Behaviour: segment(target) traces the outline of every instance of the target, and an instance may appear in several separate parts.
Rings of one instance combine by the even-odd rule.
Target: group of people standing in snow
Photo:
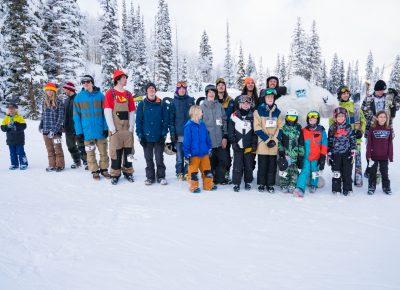
[[[365,174],[369,179],[368,194],[374,194],[376,187],[377,171],[381,174],[383,191],[387,194],[391,193],[387,162],[393,162],[393,119],[400,106],[400,99],[396,90],[390,89],[386,91],[386,84],[381,79],[374,85],[374,92],[363,100],[358,118],[348,87],[342,86],[338,88],[339,107],[334,110],[328,131],[320,124],[320,112],[311,110],[306,117],[307,124],[303,129],[298,122],[299,117],[296,110],[292,109],[283,114],[274,101],[286,93],[286,88],[279,85],[278,77],[268,77],[266,87],[258,94],[254,80],[250,77],[245,77],[242,94],[234,98],[228,95],[226,84],[223,78],[218,78],[215,85],[206,85],[204,102],[195,106],[195,100],[188,95],[188,87],[185,81],[178,81],[174,97],[169,105],[157,96],[157,89],[155,83],[148,83],[145,88],[146,95],[136,108],[133,96],[125,87],[128,77],[122,70],[116,70],[113,76],[114,86],[103,95],[90,75],[83,76],[81,80],[82,89],[77,95],[75,86],[71,81],[64,84],[65,101],[57,96],[57,87],[53,82],[44,86],[45,96],[39,130],[43,137],[48,156],[48,166],[45,171],[63,171],[65,167],[61,136],[65,133],[67,147],[73,160],[72,169],[83,166],[90,171],[94,179],[98,180],[102,177],[110,179],[112,184],[117,184],[122,175],[130,182],[134,182],[132,162],[135,154],[134,130],[143,149],[146,165],[146,186],[157,182],[167,186],[164,150],[168,132],[176,150],[176,178],[181,181],[188,180],[190,192],[200,193],[200,173],[203,183],[203,190],[216,190],[218,185],[232,184],[235,192],[239,192],[243,178],[245,190],[250,190],[253,179],[253,172],[257,164],[257,179],[258,191],[274,193],[277,179],[283,192],[303,197],[308,183],[310,192],[315,192],[318,186],[318,178],[326,163],[332,168],[332,192],[347,195],[352,192],[352,178],[353,164],[363,136],[366,140],[366,156],[369,164]],[[7,132],[7,143],[10,149],[11,170],[27,168],[28,163],[24,150],[24,132],[26,124],[22,116],[18,114],[17,104],[9,104],[0,129]],[[96,159],[96,147],[101,160]]]

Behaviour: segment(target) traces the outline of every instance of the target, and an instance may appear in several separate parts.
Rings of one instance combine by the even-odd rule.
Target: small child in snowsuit
[[[296,186],[297,179],[299,174],[299,169],[301,170],[303,166],[304,150],[304,140],[301,125],[298,124],[298,114],[296,110],[292,109],[287,111],[285,119],[285,124],[282,128],[282,138],[278,145],[279,154],[278,167],[284,163],[286,168],[279,168],[280,182],[281,188],[283,193],[293,193]]]
[[[318,183],[318,173],[324,169],[326,158],[328,141],[324,126],[319,125],[320,121],[320,114],[316,111],[310,111],[307,115],[306,122],[307,120],[307,126],[302,129],[304,141],[304,149],[305,151],[303,161],[303,167],[297,181],[296,189],[292,193],[298,197],[304,197],[304,195],[308,179],[310,179],[310,192],[313,193],[316,191]]]
[[[372,160],[373,162],[370,168],[369,179],[368,194],[374,194],[376,187],[376,181],[378,166],[380,170],[382,178],[382,186],[383,192],[390,195],[391,193],[390,182],[388,174],[388,160],[393,163],[393,132],[389,125],[389,117],[387,111],[379,111],[376,115],[375,120],[368,133],[367,151],[366,153],[368,161]]]
[[[253,126],[254,118],[253,112],[249,109],[251,109],[252,100],[250,96],[244,95],[239,97],[239,109],[234,112],[231,116],[230,123],[228,127],[228,131],[229,141],[231,142],[234,153],[233,170],[232,181],[234,185],[233,190],[239,193],[242,176],[244,175],[245,189],[250,191],[253,178],[253,174],[255,158],[255,153],[257,149],[258,137],[255,135]]]
[[[203,121],[201,120],[202,116],[202,110],[200,106],[192,105],[189,111],[190,120],[186,124],[184,128],[184,138],[183,147],[186,166],[188,164],[188,174],[189,188],[192,193],[200,193],[198,171],[201,171],[203,182],[203,190],[216,190],[217,188],[214,184],[209,155],[212,148],[212,144],[206,127]]]
[[[3,120],[1,126],[1,130],[5,132],[7,137],[6,142],[9,147],[11,163],[10,170],[14,170],[20,168],[20,170],[24,170],[28,167],[28,163],[24,149],[25,140],[25,136],[24,131],[26,128],[26,123],[23,117],[19,115],[17,110],[18,106],[12,103],[7,105],[7,114]]]
[[[334,110],[334,122],[330,127],[328,133],[328,163],[331,167],[333,173],[332,182],[332,194],[338,194],[342,193],[342,186],[343,188],[343,195],[346,196],[352,193],[352,169],[355,158],[357,144],[354,131],[348,119],[348,113],[346,109],[342,107],[339,107]]]
[[[283,121],[281,112],[275,103],[277,93],[275,89],[265,89],[265,99],[254,112],[254,130],[258,137],[258,148],[257,146],[258,162],[257,183],[259,186],[257,191],[262,192],[266,190],[272,194],[275,190],[274,188],[277,168],[278,143],[281,138],[281,128],[283,124]]]

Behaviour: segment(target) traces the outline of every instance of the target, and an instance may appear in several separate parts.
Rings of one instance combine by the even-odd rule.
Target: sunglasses
[[[84,84],[91,83],[91,81],[89,80],[84,80],[86,81],[82,81],[81,84],[83,85]]]
[[[315,112],[310,112],[310,114],[309,112],[307,116],[309,119],[313,118],[318,119],[319,117],[319,113]]]

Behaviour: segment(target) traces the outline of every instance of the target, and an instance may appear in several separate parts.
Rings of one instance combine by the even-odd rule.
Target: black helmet
[[[210,84],[206,86],[205,89],[205,95],[207,96],[208,91],[211,90],[215,92],[215,94],[218,94],[218,92],[215,85]]]
[[[350,95],[350,91],[349,87],[342,85],[338,88],[337,92],[337,96],[339,101],[341,100],[341,95],[346,92],[349,92]]]

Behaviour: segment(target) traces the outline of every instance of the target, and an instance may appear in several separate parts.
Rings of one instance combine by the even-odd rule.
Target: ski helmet
[[[280,157],[277,162],[279,170],[281,171],[285,171],[288,167],[289,165],[287,159],[284,157]]]
[[[286,123],[288,123],[290,125],[294,125],[298,120],[298,112],[294,109],[289,109],[286,113],[286,118],[285,116]]]
[[[341,96],[343,93],[348,92],[350,95],[350,89],[346,86],[342,85],[338,88],[337,92],[337,96],[339,101],[341,101]]]
[[[210,84],[206,86],[205,89],[205,95],[207,96],[208,91],[210,90],[214,91],[214,92],[217,96],[218,92],[215,86],[215,85]]]
[[[341,107],[336,107],[338,108],[335,108],[333,112],[334,118],[336,118],[338,114],[344,114],[347,119],[348,114],[347,110],[345,108]]]
[[[306,121],[309,126],[309,119],[313,118],[317,118],[317,123],[315,124],[319,125],[320,121],[320,115],[318,111],[311,111],[307,114]]]

